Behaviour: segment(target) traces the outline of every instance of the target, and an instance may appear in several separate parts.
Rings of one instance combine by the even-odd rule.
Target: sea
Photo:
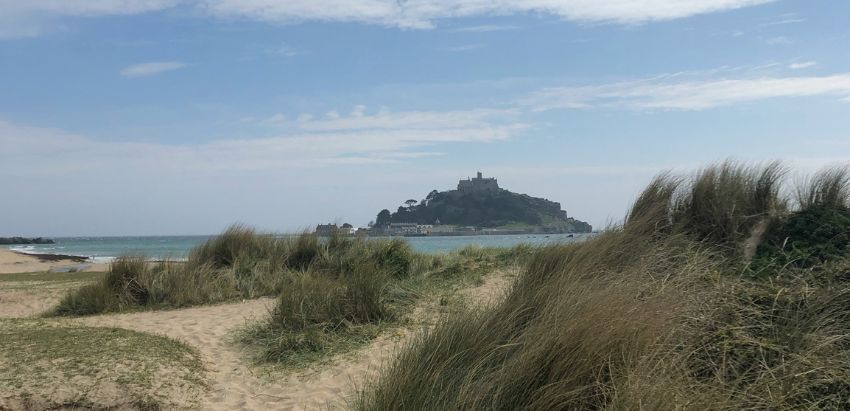
[[[121,255],[140,255],[150,259],[165,259],[178,260],[185,259],[191,249],[214,237],[215,236],[150,236],[134,237],[66,237],[54,238],[55,244],[0,246],[24,253],[37,254],[55,254],[79,256],[91,258],[95,262],[108,262]],[[592,234],[525,234],[521,235],[442,236],[420,237],[406,237],[405,239],[413,249],[419,252],[431,254],[445,253],[471,245],[486,247],[511,247],[521,244],[542,245],[580,241]]]

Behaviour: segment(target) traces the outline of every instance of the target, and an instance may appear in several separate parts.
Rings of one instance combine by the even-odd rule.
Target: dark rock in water
[[[54,240],[47,238],[39,237],[35,238],[15,237],[0,237],[0,245],[18,245],[25,244],[23,245],[32,244],[55,244]]]
[[[28,256],[36,258],[42,262],[47,262],[64,261],[69,260],[78,263],[82,263],[90,261],[89,257],[79,256],[59,254],[54,254],[20,253]]]

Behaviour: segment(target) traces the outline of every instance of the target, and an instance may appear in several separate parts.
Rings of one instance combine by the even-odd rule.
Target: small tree
[[[418,201],[414,199],[410,199],[406,201],[405,200],[405,205],[406,204],[408,208],[412,208]]]
[[[391,220],[391,214],[389,210],[385,209],[382,209],[377,216],[376,220],[375,225],[380,227],[389,225]]]

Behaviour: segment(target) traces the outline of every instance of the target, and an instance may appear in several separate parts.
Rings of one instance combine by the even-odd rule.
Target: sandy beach
[[[23,273],[54,271],[73,271],[96,272],[105,272],[108,268],[108,264],[104,263],[92,263],[84,258],[78,258],[67,256],[55,256],[42,254],[36,255],[31,255],[0,248],[0,275],[4,274]]]

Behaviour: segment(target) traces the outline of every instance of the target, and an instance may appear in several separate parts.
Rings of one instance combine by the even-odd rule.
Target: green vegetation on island
[[[561,232],[582,233],[590,232],[593,228],[587,223],[568,216],[559,203],[523,194],[518,194],[499,187],[495,178],[483,178],[479,171],[477,177],[460,181],[456,190],[442,192],[432,191],[421,201],[409,200],[394,213],[383,209],[378,215],[374,225],[379,228],[388,227],[393,224],[414,223],[424,225],[441,225],[465,227],[472,227],[521,231]]]

